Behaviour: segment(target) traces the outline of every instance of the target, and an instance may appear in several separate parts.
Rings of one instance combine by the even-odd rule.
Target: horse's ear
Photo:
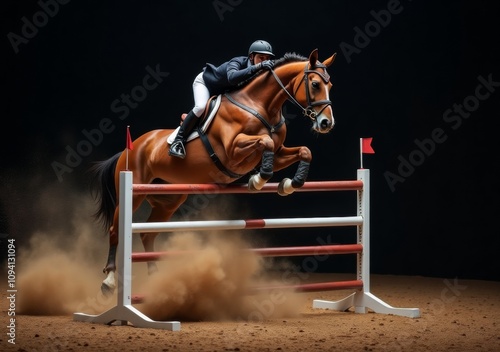
[[[318,50],[317,48],[313,50],[309,56],[310,69],[311,68],[317,67],[316,66],[318,58]]]
[[[333,63],[336,57],[337,53],[334,53],[334,54],[323,62],[324,65],[328,67]]]

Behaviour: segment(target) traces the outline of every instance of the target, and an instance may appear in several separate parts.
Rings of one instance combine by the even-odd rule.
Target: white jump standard
[[[150,328],[156,328],[174,331],[179,331],[181,327],[180,321],[154,321],[141,312],[132,305],[132,295],[131,291],[132,281],[132,262],[131,258],[132,254],[132,172],[127,171],[120,173],[120,183],[119,204],[121,204],[119,211],[120,223],[119,228],[118,259],[117,263],[119,268],[117,282],[117,305],[107,311],[98,315],[92,315],[81,313],[74,313],[72,318],[76,321],[81,321],[94,323],[107,324],[127,325],[128,322],[137,327]]]
[[[357,279],[363,281],[363,288],[341,300],[337,301],[313,300],[313,308],[329,309],[340,311],[345,311],[354,306],[355,313],[367,313],[370,308],[376,313],[389,314],[414,318],[420,317],[420,310],[417,308],[395,308],[386,303],[374,295],[370,291],[370,206],[370,188],[369,169],[358,169],[357,173],[358,179],[363,180],[363,189],[357,191],[357,215],[363,217],[363,225],[357,225],[357,242],[363,246],[363,252],[357,255]]]

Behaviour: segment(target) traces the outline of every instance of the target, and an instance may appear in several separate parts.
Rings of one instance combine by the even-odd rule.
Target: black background
[[[47,213],[39,210],[41,194],[50,189],[55,194],[52,200],[44,198],[43,205],[71,209],[85,190],[86,170],[93,161],[107,158],[124,147],[126,124],[131,126],[132,138],[155,128],[171,128],[177,126],[180,114],[193,107],[191,83],[206,62],[218,64],[234,56],[246,54],[250,42],[263,38],[272,44],[277,58],[290,51],[306,56],[317,47],[322,61],[337,51],[337,59],[329,69],[334,84],[331,93],[337,125],[328,136],[310,134],[308,123],[292,105],[286,107],[289,129],[286,145],[309,145],[314,157],[308,180],[334,180],[355,179],[359,161],[359,137],[373,137],[374,154],[364,154],[364,167],[371,171],[371,256],[373,273],[500,280],[498,215],[497,154],[497,123],[500,93],[494,85],[487,99],[481,99],[459,125],[445,120],[446,111],[455,105],[473,102],[480,76],[500,83],[498,44],[498,11],[494,1],[281,1],[157,1],[73,1],[51,7],[52,14],[43,16],[39,1],[7,1],[2,8],[2,107],[0,232],[22,243],[35,231],[68,223],[64,210]],[[283,198],[274,195],[242,196],[241,204],[249,203],[252,216],[275,217],[284,216],[351,215],[355,212],[355,195],[310,193]],[[106,117],[116,126],[75,166],[59,180],[53,169],[54,162],[64,164],[68,146],[74,148],[86,138],[82,130],[91,131]],[[112,102],[142,83],[147,67],[156,68],[169,74],[123,120],[111,108]],[[269,240],[277,245],[316,244],[318,236],[335,236],[333,232],[312,229],[307,231],[269,232]],[[447,139],[435,144],[431,152],[423,155],[415,141],[430,140],[434,129],[442,129]],[[391,188],[386,175],[398,175],[401,161],[413,158],[414,168]],[[42,21],[35,34],[14,46],[12,36],[23,36],[24,18],[31,23]],[[397,10],[383,26],[375,24],[375,15],[398,3]],[[347,47],[353,48],[358,30],[372,33],[356,52],[346,52]],[[319,270],[343,271],[345,259],[325,263]],[[68,226],[67,237],[76,236],[78,229]],[[338,243],[348,237],[340,229]]]

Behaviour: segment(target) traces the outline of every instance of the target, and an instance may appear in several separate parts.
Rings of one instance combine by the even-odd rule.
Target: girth
[[[242,177],[245,175],[238,174],[231,171],[224,166],[218,157],[213,149],[207,136],[201,129],[200,127],[197,127],[198,132],[199,136],[205,147],[211,159],[220,171],[222,172],[229,177],[237,179]]]

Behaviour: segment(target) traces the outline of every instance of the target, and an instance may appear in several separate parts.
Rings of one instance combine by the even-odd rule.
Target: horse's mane
[[[299,62],[308,60],[308,58],[294,52],[286,52],[282,58],[275,60],[274,65],[275,68],[291,62]]]
[[[274,61],[274,68],[276,68],[292,62],[299,62],[306,61],[309,59],[308,58],[304,56],[294,52],[288,52],[284,54],[284,56]],[[265,71],[261,70],[255,73],[255,74],[232,89],[231,88],[232,91],[237,90],[241,88],[249,83]]]

